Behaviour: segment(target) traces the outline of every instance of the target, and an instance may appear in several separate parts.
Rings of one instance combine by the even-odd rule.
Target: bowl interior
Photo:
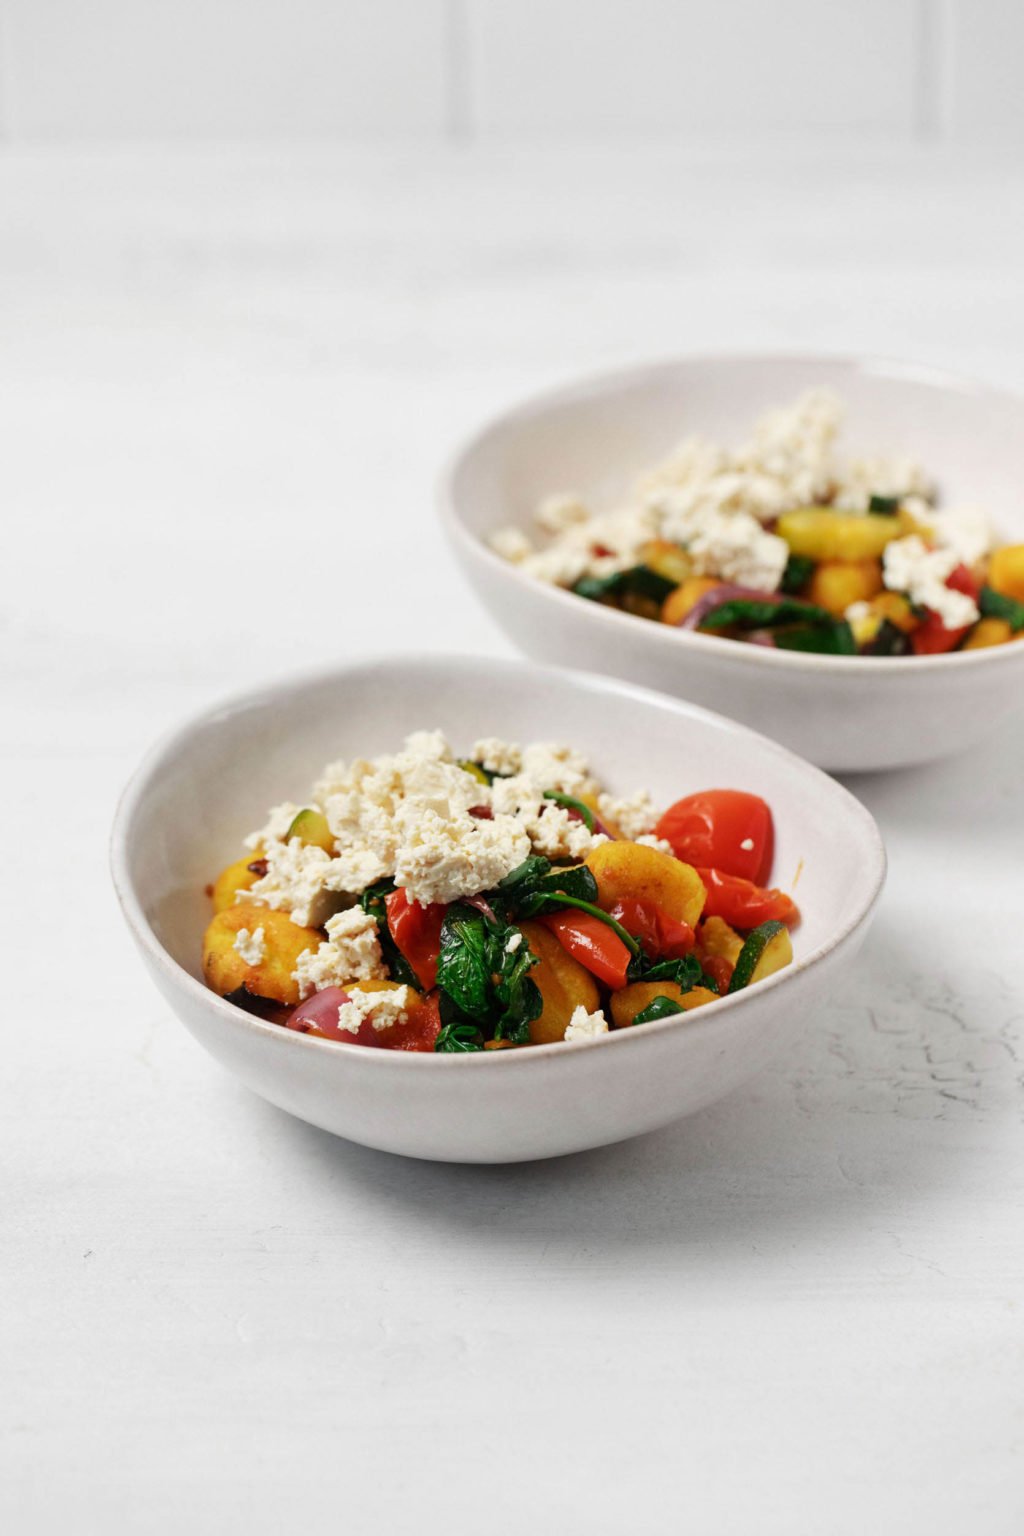
[[[155,749],[127,791],[115,830],[114,863],[129,912],[144,943],[154,940],[197,981],[201,936],[210,914],[204,887],[239,851],[243,835],[262,823],[268,806],[285,799],[302,800],[325,763],[340,757],[367,756],[395,749],[412,729],[441,727],[458,751],[484,735],[570,743],[587,753],[598,776],[616,793],[647,787],[659,806],[699,788],[733,787],[755,791],[769,800],[776,818],[777,851],[773,883],[795,892],[804,916],[793,938],[798,962],[807,959],[857,922],[875,895],[884,862],[877,830],[868,813],[833,780],[764,738],[702,710],[625,685],[520,663],[443,659],[373,663],[306,679],[244,698],[204,716]]]
[[[847,407],[841,450],[853,456],[898,455],[920,460],[937,481],[942,504],[971,503],[984,506],[1007,537],[1024,530],[1024,511],[1020,496],[1020,444],[1024,437],[1024,401],[938,372],[891,363],[834,359],[721,357],[683,360],[608,376],[543,397],[508,414],[478,436],[453,467],[450,496],[456,519],[471,533],[482,538],[511,521],[528,528],[537,502],[550,492],[577,491],[600,510],[629,491],[638,473],[667,454],[680,440],[696,432],[734,446],[745,439],[755,418],[813,387],[833,388]]]

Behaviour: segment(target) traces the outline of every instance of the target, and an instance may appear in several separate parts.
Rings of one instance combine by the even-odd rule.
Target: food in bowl
[[[440,731],[409,735],[400,753],[327,765],[306,802],[280,804],[209,888],[215,911],[203,941],[203,975],[214,992],[291,1030],[352,1044],[395,1050],[463,1053],[559,1042],[579,1043],[706,1005],[756,983],[792,962],[791,928],[800,918],[792,896],[768,886],[774,849],[773,813],[761,797],[733,789],[687,795],[659,816],[645,790],[618,798],[601,787],[583,756],[569,747],[482,739],[460,760]]]
[[[837,449],[844,411],[835,395],[819,388],[758,420],[748,443],[736,449],[693,437],[643,474],[624,505],[597,514],[576,493],[548,496],[535,512],[542,548],[518,528],[504,527],[491,537],[493,550],[528,574],[595,602],[680,628],[781,650],[878,657],[933,654],[995,646],[1020,638],[1024,629],[1024,545],[997,546],[986,514],[975,507],[942,509],[927,471],[911,460],[879,457],[847,459]]]

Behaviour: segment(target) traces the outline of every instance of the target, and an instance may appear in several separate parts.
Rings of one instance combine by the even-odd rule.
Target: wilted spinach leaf
[[[682,1005],[676,1001],[666,996],[659,996],[633,1017],[633,1025],[639,1025],[684,1012]]]

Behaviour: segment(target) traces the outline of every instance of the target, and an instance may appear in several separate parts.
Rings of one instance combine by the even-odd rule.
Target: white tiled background
[[[1024,34],[1023,0],[546,0],[0,0],[0,134],[9,141],[415,137],[424,140],[530,137],[666,136],[680,141],[801,134],[903,141],[974,141],[1010,134],[1024,139],[1024,92],[1019,83]]]

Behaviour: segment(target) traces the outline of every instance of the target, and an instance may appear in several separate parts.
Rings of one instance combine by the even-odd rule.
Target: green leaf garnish
[[[787,595],[797,596],[813,575],[816,563],[811,557],[790,554],[780,582],[780,591]]]
[[[633,1025],[640,1025],[681,1013],[685,1011],[680,1003],[666,996],[658,996],[645,1008],[636,1014],[633,1019]]]
[[[886,496],[872,493],[869,500],[868,513],[875,515],[893,516],[899,512],[902,499],[898,496]]]
[[[442,1027],[435,1041],[434,1051],[444,1053],[462,1053],[480,1051],[484,1049],[484,1041],[480,1030],[472,1024],[460,1023],[451,1023]]]
[[[980,592],[978,603],[981,614],[986,617],[999,618],[1010,624],[1012,630],[1017,634],[1024,626],[1024,603],[985,585]]]

